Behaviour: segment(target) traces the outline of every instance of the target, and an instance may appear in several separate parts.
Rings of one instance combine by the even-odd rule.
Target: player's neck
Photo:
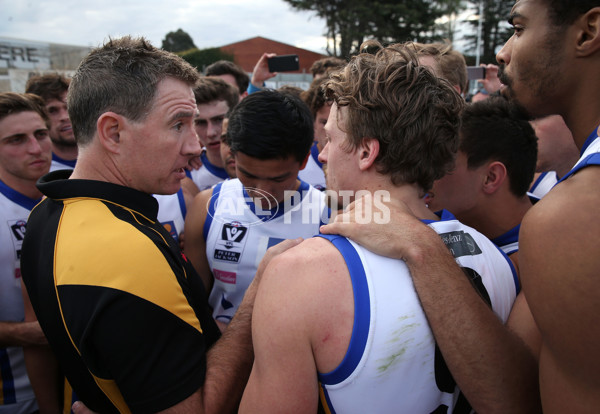
[[[425,203],[423,191],[417,184],[402,184],[398,186],[389,186],[384,190],[388,191],[392,200],[399,200],[406,204],[412,212],[418,219],[425,220],[439,220],[439,217],[430,210]]]
[[[224,168],[223,162],[220,156],[221,155],[217,156],[207,151],[205,153],[206,157],[212,166],[219,168]]]
[[[588,85],[584,94],[578,95],[580,97],[574,105],[568,109],[568,113],[563,115],[565,122],[572,134],[577,147],[580,151],[585,144],[587,139],[592,132],[597,130],[600,124],[600,96],[597,90]]]
[[[71,161],[76,160],[78,156],[78,149],[77,145],[64,145],[59,143],[53,142],[52,145],[52,152],[60,158],[64,160]]]
[[[0,180],[5,184],[12,189],[29,198],[35,200],[40,198],[43,194],[36,188],[36,180],[26,179],[14,176],[10,174],[0,174]]]
[[[464,224],[474,228],[489,238],[493,239],[501,236],[520,224],[525,214],[532,206],[531,202],[527,196],[518,198],[511,194],[502,197],[501,201],[498,197],[490,199],[488,203],[483,203],[476,208],[462,214],[456,215],[457,219]]]

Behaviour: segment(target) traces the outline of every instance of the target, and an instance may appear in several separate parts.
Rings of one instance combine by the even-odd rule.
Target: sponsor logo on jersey
[[[482,252],[478,245],[470,234],[463,231],[455,231],[453,232],[443,233],[439,234],[442,239],[455,258],[462,257],[460,256],[477,255],[482,253]]]

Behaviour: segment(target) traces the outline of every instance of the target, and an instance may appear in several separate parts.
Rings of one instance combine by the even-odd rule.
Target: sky
[[[218,47],[257,36],[263,37],[320,53],[325,53],[326,41],[322,34],[325,30],[325,23],[312,12],[299,12],[281,0],[63,0],[0,0],[0,36],[45,42],[94,47],[103,43],[109,36],[114,37],[125,35],[144,36],[159,48],[167,33],[181,28],[190,35],[198,48]]]

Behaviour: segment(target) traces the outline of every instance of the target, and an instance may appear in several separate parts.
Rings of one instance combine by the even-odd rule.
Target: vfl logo
[[[221,238],[225,243],[225,247],[229,249],[234,247],[234,243],[240,243],[244,238],[246,234],[248,229],[236,221],[229,224],[224,224],[222,228],[221,234]]]
[[[22,242],[24,238],[26,229],[26,221],[22,220],[18,220],[18,221],[11,225],[11,230],[17,242]]]
[[[242,226],[240,222],[236,221],[229,223],[225,223],[222,227],[220,240],[217,240],[213,257],[216,260],[233,263],[237,263],[240,261],[241,255],[245,245],[248,228],[244,226]]]

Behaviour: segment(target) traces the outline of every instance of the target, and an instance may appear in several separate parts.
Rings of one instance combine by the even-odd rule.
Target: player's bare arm
[[[600,345],[600,335],[597,329],[589,329],[596,326],[600,294],[598,271],[600,267],[600,257],[597,252],[600,241],[600,226],[595,208],[600,202],[600,192],[594,191],[600,178],[600,167],[587,167],[557,186],[525,216],[521,229],[521,271],[524,291],[543,338],[540,356],[540,388],[545,412],[551,413],[568,412],[595,412],[600,402],[600,388],[598,381],[600,362],[595,356]]]
[[[349,276],[342,257],[329,242],[318,237],[306,241],[296,248],[277,258],[266,270],[256,300],[253,321],[253,336],[255,359],[251,375],[240,406],[240,413],[309,413],[318,411],[318,387],[317,372],[329,372],[341,362],[348,346],[352,330],[353,312],[352,289]],[[311,257],[311,262],[306,260],[307,255]]]

